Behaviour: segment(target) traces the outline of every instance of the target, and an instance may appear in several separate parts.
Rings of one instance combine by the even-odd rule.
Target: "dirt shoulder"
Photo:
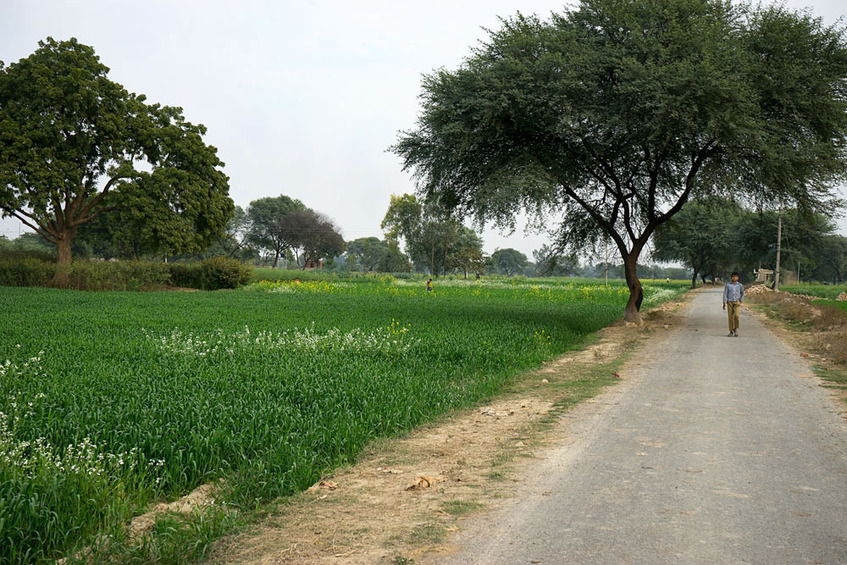
[[[746,311],[758,319],[777,335],[799,355],[807,359],[812,365],[817,375],[823,379],[823,386],[829,389],[834,396],[842,401],[842,415],[847,419],[847,313],[826,307],[825,303],[813,302],[814,297],[795,295],[780,291],[772,291],[762,286],[756,286],[748,290],[749,300],[745,300]]]
[[[445,551],[450,534],[461,529],[464,517],[496,506],[498,501],[515,495],[524,467],[537,461],[547,449],[569,440],[556,423],[569,416],[575,405],[589,400],[611,384],[626,385],[628,367],[638,362],[638,352],[645,342],[663,339],[672,332],[685,308],[685,303],[665,304],[645,314],[645,325],[639,328],[619,323],[600,332],[596,341],[585,349],[567,354],[523,376],[507,391],[492,402],[476,408],[453,413],[434,424],[416,430],[404,437],[374,442],[359,458],[355,466],[338,470],[303,493],[277,503],[260,520],[219,542],[211,554],[211,563],[404,564]]]

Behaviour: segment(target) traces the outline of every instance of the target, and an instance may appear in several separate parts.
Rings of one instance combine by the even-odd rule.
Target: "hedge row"
[[[234,259],[219,257],[205,260],[200,263],[157,263],[133,261],[76,261],[72,264],[69,276],[71,289],[84,290],[153,290],[176,287],[212,290],[238,288],[251,280],[251,268]],[[18,256],[0,256],[0,286],[48,286],[55,272],[55,263],[32,257]]]

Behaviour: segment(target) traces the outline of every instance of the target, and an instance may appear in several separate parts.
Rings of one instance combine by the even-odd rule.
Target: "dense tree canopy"
[[[350,241],[347,245],[347,255],[353,267],[358,267],[365,272],[371,272],[379,269],[380,264],[384,256],[389,252],[388,245],[377,237],[367,237]]]
[[[821,207],[827,202],[832,184],[844,176],[847,121],[847,51],[842,27],[825,28],[820,20],[779,7],[765,7],[761,11],[716,0],[583,0],[576,8],[547,20],[519,15],[505,21],[456,71],[440,70],[424,78],[421,115],[416,130],[403,132],[393,150],[402,157],[405,169],[414,172],[423,199],[460,214],[510,227],[521,210],[560,224],[553,234],[559,247],[579,248],[608,236],[625,263],[630,295],[625,318],[637,322],[643,295],[636,271],[638,258],[656,228],[674,216],[693,195],[730,191],[743,198]]]
[[[734,202],[722,199],[693,200],[676,216],[657,230],[655,240],[655,259],[680,262],[693,270],[692,286],[698,276],[725,276],[733,270],[740,271],[743,281],[760,268],[775,268],[779,216],[782,215],[781,242],[781,271],[792,271],[796,276],[837,283],[842,278],[847,257],[843,250],[843,243],[847,238],[834,234],[835,225],[826,215],[798,208],[779,211],[767,210],[753,211],[745,210]]]
[[[409,272],[411,268],[409,259],[399,248],[397,241],[393,239],[380,240],[376,237],[365,237],[348,242],[347,247],[348,266],[354,270],[358,269],[367,272],[374,271],[388,273]]]
[[[761,267],[775,268],[779,216],[782,215],[781,239],[780,243],[782,255],[780,271],[791,270],[796,274],[811,273],[823,257],[822,253],[824,240],[827,236],[833,234],[835,227],[833,222],[824,215],[801,209],[788,209],[781,212],[769,210],[745,213],[738,218],[733,227],[737,241],[738,254],[737,259],[742,269],[752,271]]]
[[[485,259],[483,253],[483,243],[481,237],[472,229],[466,226],[460,226],[456,235],[456,239],[447,258],[447,263],[448,269],[454,269],[462,273],[466,279],[469,273],[473,273],[477,275],[483,275],[485,266]]]
[[[326,258],[332,258],[343,253],[347,247],[338,227],[329,218],[310,209],[293,211],[281,218],[271,231],[281,240],[289,242],[301,267],[305,269],[311,264],[317,264],[319,260]]]
[[[288,239],[287,233],[284,229],[285,217],[293,212],[306,210],[306,206],[300,201],[284,195],[276,197],[267,197],[258,199],[250,203],[247,210],[248,224],[246,241],[257,248],[272,253],[272,267],[278,267],[279,259],[286,251],[290,251],[297,245],[297,241]]]
[[[48,37],[33,54],[5,68],[0,62],[0,209],[4,215],[15,217],[57,246],[57,284],[61,284],[71,260],[71,244],[80,227],[106,211],[114,214],[115,236],[124,240],[134,238],[145,248],[172,253],[199,250],[218,239],[234,208],[228,193],[228,182],[214,148],[203,143],[204,127],[186,122],[180,108],[147,103],[144,96],[130,93],[107,77],[108,68],[100,62],[93,49],[74,40],[58,41]]]
[[[841,284],[847,281],[847,237],[836,234],[828,234],[823,237],[818,248],[818,256],[812,274],[814,280],[829,282],[837,284]]]
[[[421,202],[413,195],[406,194],[401,196],[392,195],[388,209],[381,225],[389,241],[404,241],[407,253],[420,271],[423,267],[435,276],[457,269],[465,273],[481,271],[483,265],[482,254],[482,240],[472,229],[462,225],[457,219],[447,216],[435,207]]]
[[[492,265],[497,273],[509,276],[521,273],[528,265],[528,258],[521,252],[512,248],[507,248],[503,249],[499,249],[493,252],[490,259]]]
[[[548,244],[543,244],[540,248],[532,252],[535,266],[535,270],[538,275],[545,276],[572,276],[578,273],[580,269],[578,257],[574,253],[568,254],[563,254],[552,246]]]
[[[696,282],[698,275],[715,277],[719,270],[737,260],[740,249],[740,239],[737,228],[743,212],[737,203],[723,199],[710,199],[689,202],[686,207],[656,231],[654,259],[680,262],[692,270],[692,287],[696,287]]]

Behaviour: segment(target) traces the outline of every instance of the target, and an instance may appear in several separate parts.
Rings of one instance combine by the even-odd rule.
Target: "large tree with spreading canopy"
[[[54,284],[61,286],[65,282],[71,261],[71,244],[81,227],[107,211],[115,220],[116,232],[125,238],[135,238],[148,250],[167,253],[194,252],[218,240],[234,210],[227,181],[215,148],[204,143],[205,126],[187,123],[180,108],[147,103],[145,96],[130,93],[107,77],[109,69],[99,61],[92,48],[72,39],[65,42],[47,38],[33,54],[7,67],[0,62],[0,213],[17,218],[57,247],[57,268]]]
[[[455,70],[439,70],[424,78],[421,115],[416,129],[402,133],[392,149],[417,178],[419,195],[443,209],[512,229],[521,211],[558,226],[551,231],[558,247],[578,249],[610,238],[623,259],[630,296],[624,315],[628,321],[639,322],[643,290],[636,274],[636,262],[657,227],[671,219],[694,195],[729,192],[739,198],[825,209],[833,185],[844,177],[847,122],[847,52],[843,27],[828,27],[808,13],[794,13],[782,7],[751,8],[716,0],[583,0],[576,8],[546,20],[520,14],[507,20]]]

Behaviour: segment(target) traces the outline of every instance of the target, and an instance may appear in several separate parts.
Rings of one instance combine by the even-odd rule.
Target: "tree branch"
[[[47,240],[55,244],[56,240],[55,236],[40,225],[33,216],[21,210],[16,210],[11,212],[11,216],[14,217],[20,221],[26,226],[32,229]],[[32,223],[27,219],[33,219]]]

